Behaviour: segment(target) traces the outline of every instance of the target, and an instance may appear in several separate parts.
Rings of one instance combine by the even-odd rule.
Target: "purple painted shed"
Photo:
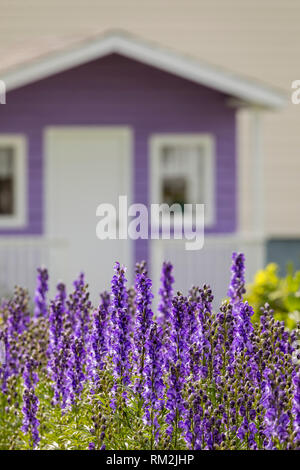
[[[184,282],[194,282],[203,277],[198,263],[207,269],[213,262],[212,254],[219,250],[223,258],[236,246],[237,228],[237,164],[236,141],[236,108],[229,103],[230,97],[254,104],[275,105],[277,97],[262,93],[260,88],[214,70],[173,55],[161,56],[150,47],[141,51],[140,44],[133,44],[125,50],[126,38],[105,46],[105,37],[98,46],[98,54],[81,46],[74,56],[66,55],[64,63],[59,56],[23,68],[23,72],[13,71],[5,78],[8,85],[7,103],[0,111],[0,159],[1,155],[1,134],[3,138],[2,148],[7,162],[9,157],[9,137],[22,140],[24,161],[23,170],[24,197],[10,188],[14,202],[19,201],[22,216],[19,223],[5,223],[12,210],[8,208],[2,223],[0,213],[0,234],[2,239],[31,241],[31,251],[42,240],[47,241],[39,251],[39,255],[31,255],[31,264],[40,257],[52,265],[56,276],[64,275],[66,265],[79,251],[80,243],[84,243],[84,232],[92,227],[83,227],[84,213],[89,210],[82,206],[82,214],[71,213],[69,221],[63,214],[52,215],[64,209],[68,214],[72,204],[64,205],[64,200],[74,191],[75,205],[84,199],[93,182],[103,188],[119,172],[128,176],[123,192],[129,188],[130,201],[149,206],[154,187],[159,187],[157,202],[202,202],[208,205],[211,216],[206,230],[207,240],[213,240],[217,235],[219,241],[201,254],[184,252],[183,246],[171,241],[134,240],[133,249],[124,245],[123,249],[132,260],[148,259],[155,270],[164,256],[171,256],[184,272]],[[122,166],[118,161],[115,135],[111,134],[109,142],[98,148],[97,139],[103,139],[103,134],[84,134],[84,130],[128,129],[127,163],[121,156]],[[57,234],[69,245],[69,258],[47,248],[48,240]],[[101,245],[102,253],[99,258],[86,258],[87,263],[100,262],[105,252],[118,253],[116,239],[113,245]],[[105,191],[110,200],[99,202],[112,202],[118,190],[118,177]],[[85,147],[90,154],[101,152],[102,166],[94,167],[93,160],[84,152]],[[151,141],[156,138],[160,144],[155,146],[156,156],[151,154]],[[92,283],[97,281],[97,268],[91,271]],[[14,188],[22,177],[16,170]],[[83,252],[93,242],[87,237]],[[109,278],[110,272],[105,274],[98,286]],[[155,157],[157,162],[155,171],[150,169]],[[50,230],[47,211],[52,211]],[[98,180],[92,178],[97,170],[101,175]],[[107,164],[102,158],[107,151]],[[69,278],[74,275],[73,271],[65,275]],[[94,225],[96,221],[94,205],[93,209]],[[74,232],[79,235],[76,245]],[[105,271],[112,258],[108,257]],[[212,280],[217,277],[211,269]],[[72,178],[74,186],[67,186]],[[78,216],[77,225],[71,223]],[[64,262],[56,263],[59,256]],[[7,249],[2,261],[7,259]],[[206,146],[207,138],[212,145]],[[49,130],[51,138],[46,138]]]

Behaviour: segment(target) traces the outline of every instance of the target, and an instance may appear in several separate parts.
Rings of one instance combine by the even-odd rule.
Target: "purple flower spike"
[[[135,283],[136,293],[136,297],[135,301],[136,307],[136,319],[134,333],[134,344],[135,348],[134,353],[134,360],[136,364],[136,372],[138,377],[135,386],[135,391],[141,395],[143,388],[143,384],[145,379],[144,375],[146,344],[152,322],[153,313],[151,309],[151,304],[153,296],[151,290],[152,286],[152,282],[143,271],[141,274],[137,274]]]
[[[231,271],[232,273],[231,280],[228,292],[228,296],[229,296],[233,305],[235,305],[242,301],[243,296],[246,291],[245,288],[245,258],[243,254],[234,252],[232,256],[232,264]]]
[[[22,335],[28,328],[30,321],[30,316],[28,308],[28,295],[26,290],[16,287],[13,297],[5,304],[7,314],[5,327],[1,333],[4,349],[5,349],[4,354],[5,356],[4,365],[1,369],[0,373],[0,377],[2,380],[2,384],[1,388],[4,394],[7,392],[7,382],[10,377],[15,376],[21,371],[22,359],[22,346],[18,340],[19,335]]]
[[[93,323],[89,341],[90,346],[89,367],[89,376],[94,383],[97,384],[99,377],[99,372],[105,368],[108,349],[108,340],[107,336],[108,330],[108,323],[110,300],[110,295],[105,291],[101,296],[101,303],[97,311],[94,312],[93,317]]]
[[[48,316],[47,315],[47,305],[46,296],[48,289],[48,278],[49,278],[47,269],[45,268],[38,268],[37,285],[35,296],[35,307],[34,314],[35,318],[44,317]]]
[[[52,301],[50,305],[49,326],[49,347],[48,352],[51,356],[51,354],[59,345],[59,344],[63,329],[63,307],[61,301]]]
[[[293,386],[294,392],[292,404],[292,410],[294,418],[293,425],[294,430],[295,434],[295,441],[299,443],[298,450],[300,450],[300,374],[299,367],[298,365],[298,370],[296,370],[293,379]]]
[[[161,286],[159,290],[159,294],[161,299],[158,308],[159,316],[158,316],[160,324],[165,328],[168,328],[170,315],[171,315],[172,306],[173,290],[174,279],[172,275],[173,267],[170,262],[163,262],[162,273],[160,280],[161,282]]]
[[[23,415],[23,424],[22,429],[24,433],[29,433],[30,447],[35,448],[40,440],[39,433],[39,427],[40,423],[36,417],[39,403],[39,401],[35,393],[35,386],[38,381],[38,377],[33,368],[37,366],[36,362],[29,358],[26,362],[23,376],[25,389],[23,395],[23,402],[24,404],[22,409]]]
[[[56,300],[59,300],[64,308],[65,307],[66,293],[66,287],[64,283],[60,282],[59,282],[57,286],[57,291]]]
[[[144,420],[152,428],[151,441],[151,448],[153,448],[153,444],[158,442],[159,436],[159,432],[158,417],[164,406],[164,395],[165,387],[163,379],[163,368],[164,360],[162,352],[161,329],[159,329],[156,323],[153,323],[150,329],[149,336],[146,343],[146,349],[145,372],[146,380],[144,385],[142,394],[144,401]]]
[[[169,383],[169,387],[167,391],[167,401],[166,406],[168,413],[166,417],[166,421],[169,425],[167,433],[173,441],[176,449],[178,434],[178,430],[183,428],[183,423],[186,411],[182,393],[187,373],[188,360],[187,341],[187,299],[179,293],[173,300],[173,306],[171,316],[171,331],[168,360],[170,372]]]
[[[213,307],[213,294],[209,285],[193,286],[186,297],[179,292],[173,293],[172,265],[164,262],[157,319],[152,313],[152,285],[144,262],[136,265],[134,286],[128,288],[125,268],[116,262],[110,292],[102,294],[99,307],[92,307],[83,273],[75,280],[73,292],[66,298],[66,287],[59,282],[55,298],[47,305],[46,298],[48,274],[46,270],[39,270],[34,316],[32,319],[28,292],[21,288],[16,288],[13,296],[0,304],[0,399],[2,406],[0,441],[3,448],[53,448],[55,435],[60,434],[59,444],[64,448],[82,447],[91,450],[117,449],[194,450],[289,450],[300,449],[300,408],[299,339],[300,325],[291,332],[266,303],[257,322],[251,306],[243,298],[245,287],[244,255],[234,253],[229,296],[216,311]],[[18,409],[22,414],[22,434],[17,430],[20,420]],[[43,426],[38,421],[43,414]]]
[[[253,346],[250,338],[253,331],[253,326],[251,322],[251,318],[254,313],[253,308],[247,303],[249,302],[245,302],[240,304],[237,314],[236,321],[233,344],[232,344],[234,352],[240,352],[245,349],[251,354],[253,350]]]
[[[128,294],[126,288],[125,268],[121,267],[119,263],[116,263],[114,267],[115,272],[111,284],[111,331],[112,337],[111,350],[114,368],[113,372],[115,380],[113,391],[115,393],[120,386],[127,386],[130,382],[130,365],[129,358],[131,349],[130,326],[131,319],[128,307]],[[114,401],[111,405],[114,406]]]

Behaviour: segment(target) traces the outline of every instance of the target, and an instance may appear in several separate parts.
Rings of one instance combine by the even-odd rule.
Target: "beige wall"
[[[300,78],[300,20],[300,0],[106,0],[0,0],[0,60],[16,47],[21,51],[25,40],[34,45],[57,35],[71,36],[114,28],[122,28],[149,40],[155,41],[180,52],[187,53],[240,74],[254,78],[280,88],[290,94],[291,81]],[[300,131],[300,106],[292,105],[290,100],[285,111],[264,115],[265,186],[266,212],[265,226],[269,235],[286,236],[300,236]],[[252,184],[249,174],[250,155],[248,149],[249,134],[248,115],[240,115],[239,122],[241,131],[239,142],[242,179],[240,217],[242,229],[247,229],[251,212],[251,190]]]

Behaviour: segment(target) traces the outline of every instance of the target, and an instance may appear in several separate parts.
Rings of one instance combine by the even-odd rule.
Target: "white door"
[[[110,288],[110,283],[113,273],[113,265],[115,261],[125,264],[130,269],[131,253],[129,240],[99,240],[96,236],[96,225],[99,220],[96,216],[96,208],[101,203],[113,203],[118,211],[118,196],[127,195],[130,204],[131,144],[131,137],[129,129],[96,127],[90,128],[72,128],[52,128],[47,130],[46,135],[46,233],[54,247],[53,239],[62,247],[59,251],[53,249],[50,254],[50,264],[49,268],[52,281],[52,290],[58,280],[63,280],[69,288],[76,277],[83,271],[89,284],[93,301],[97,301],[100,291]]]

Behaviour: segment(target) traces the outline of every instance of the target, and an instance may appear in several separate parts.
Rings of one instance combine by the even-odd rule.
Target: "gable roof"
[[[247,105],[254,105],[269,108],[280,108],[285,104],[286,100],[283,94],[272,88],[244,78],[190,57],[176,53],[152,43],[146,42],[123,32],[112,32],[90,39],[84,40],[53,52],[40,55],[24,61],[10,69],[1,73],[0,78],[4,81],[7,91],[12,90],[77,66],[113,53],[117,53],[140,62],[160,69],[216,90],[228,95]]]

